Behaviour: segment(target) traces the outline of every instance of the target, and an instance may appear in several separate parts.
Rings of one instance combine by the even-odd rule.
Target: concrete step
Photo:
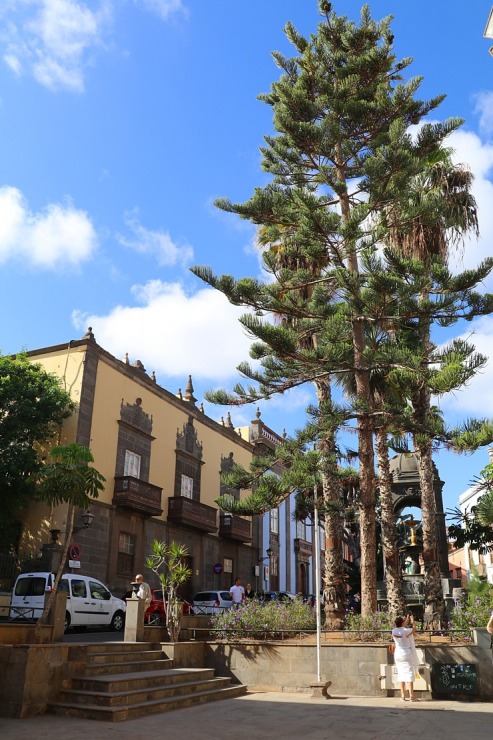
[[[93,643],[83,643],[82,646],[87,655],[103,653],[122,652],[140,652],[144,650],[150,650],[161,649],[161,646],[159,642],[133,642],[111,641],[113,642]],[[72,647],[76,648],[80,646],[76,642]]]
[[[120,674],[152,671],[156,670],[156,666],[162,669],[171,668],[172,664],[172,660],[162,657],[160,659],[128,661],[120,662],[112,662],[93,664],[87,664],[85,674],[87,676],[95,676]]]
[[[136,662],[141,662],[147,660],[159,660],[163,659],[163,653],[162,648],[157,648],[152,650],[135,650],[129,651],[123,650],[117,651],[92,653],[87,656],[87,665],[95,665],[111,663]]]
[[[206,678],[202,680],[188,680],[183,682],[165,683],[161,685],[146,686],[138,690],[134,689],[111,692],[105,692],[85,691],[76,689],[64,690],[60,693],[57,703],[86,706],[95,705],[102,707],[117,707],[130,706],[147,702],[154,702],[161,699],[176,697],[212,690],[217,690],[228,687],[231,679],[225,678]]]
[[[116,675],[107,675],[92,677],[83,677],[72,679],[71,688],[80,691],[100,693],[102,692],[111,693],[130,691],[137,691],[147,688],[160,687],[165,683],[169,685],[176,683],[192,682],[196,680],[206,680],[214,678],[214,669],[198,668],[158,669],[154,663],[154,670],[146,672],[127,673]]]
[[[201,691],[181,696],[162,698],[138,703],[122,707],[101,707],[95,704],[82,705],[66,703],[54,703],[49,706],[49,712],[61,716],[66,716],[115,722],[124,721],[153,713],[161,713],[172,710],[244,695],[246,691],[246,687],[242,685],[235,685],[224,688]],[[201,733],[198,728],[197,733]]]
[[[61,691],[57,700],[48,707],[48,711],[54,714],[116,722],[194,705],[242,695],[246,693],[246,687],[239,685],[231,686],[230,678],[214,677],[214,669],[200,668],[172,668],[172,661],[165,657],[161,645],[150,643],[132,643],[116,644],[92,645],[85,655],[85,665],[79,676],[73,676],[68,685]],[[75,665],[80,659],[76,650],[73,657]]]

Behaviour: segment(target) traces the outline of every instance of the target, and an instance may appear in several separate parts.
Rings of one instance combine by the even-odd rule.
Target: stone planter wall
[[[215,641],[180,642],[176,643],[161,642],[164,654],[174,661],[174,667],[207,667],[215,669],[217,676],[228,676],[252,690],[296,692],[310,692],[317,679],[316,645],[275,642],[248,642],[232,644]],[[73,676],[85,674],[87,644],[56,643],[31,645],[0,645],[0,716],[20,718],[44,713],[47,705]],[[387,645],[377,644],[321,645],[321,682],[330,681],[329,694],[341,696],[385,696],[394,694],[380,678],[381,667],[388,663]],[[427,666],[437,663],[474,663],[477,667],[479,693],[474,699],[493,700],[493,675],[489,637],[484,630],[477,630],[476,643],[468,646],[453,646],[449,644],[418,646],[418,652]]]
[[[35,644],[36,640],[35,633],[36,625],[23,623],[19,624],[11,623],[0,623],[0,645],[26,645]],[[39,639],[39,643],[43,644],[53,642],[53,625],[44,625],[38,630]],[[63,637],[63,630],[62,635],[60,639]]]
[[[0,716],[21,718],[45,713],[46,706],[58,692],[74,666],[69,663],[69,645],[57,644],[45,645],[0,645],[0,662],[2,669],[0,676]]]
[[[165,642],[161,643],[164,655],[173,661],[173,667],[179,668],[200,667],[205,667],[205,658],[206,642],[180,642],[173,643]]]
[[[233,681],[247,685],[252,690],[312,693],[311,684],[317,681],[317,666],[316,645],[275,642],[254,643],[244,642],[234,644],[210,641],[205,643],[205,665],[215,669],[217,675],[230,677]],[[321,683],[330,682],[329,693],[340,696],[385,696],[394,694],[394,690],[387,687],[381,679],[382,667],[390,663],[386,645],[378,644],[321,645]],[[479,645],[459,646],[431,644],[417,647],[422,656],[422,663],[430,667],[434,663],[458,663],[475,664],[477,668],[479,693],[474,699],[493,700],[493,672],[491,664],[491,651]],[[431,696],[429,682],[424,692],[421,696]]]

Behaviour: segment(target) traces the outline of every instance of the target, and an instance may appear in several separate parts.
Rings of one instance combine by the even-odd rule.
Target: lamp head
[[[82,519],[84,526],[84,528],[88,528],[92,523],[94,518],[94,515],[89,509],[82,514]]]

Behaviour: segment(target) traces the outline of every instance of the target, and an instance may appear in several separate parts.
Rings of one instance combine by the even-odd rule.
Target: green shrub
[[[492,610],[492,591],[491,586],[487,591],[479,594],[473,592],[468,594],[456,602],[455,607],[450,620],[450,627],[455,630],[464,630],[463,637],[468,638],[470,634],[470,630],[477,628],[485,628],[489,620]]]
[[[263,604],[254,599],[245,602],[237,608],[227,609],[211,618],[212,636],[232,640],[248,637],[258,639],[275,639],[280,637],[284,631],[304,631],[316,629],[316,612],[308,604],[304,604],[298,599],[290,601],[273,601]]]
[[[354,639],[366,642],[385,641],[389,640],[390,633],[395,624],[394,618],[387,611],[381,611],[375,612],[369,616],[365,616],[349,611],[346,616],[345,629],[355,631]]]

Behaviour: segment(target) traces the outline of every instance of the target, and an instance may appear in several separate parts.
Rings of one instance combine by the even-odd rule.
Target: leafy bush
[[[457,601],[453,612],[451,616],[450,625],[453,630],[464,630],[464,637],[469,637],[470,629],[480,628],[484,628],[489,620],[492,610],[492,600],[493,590],[491,586],[485,591],[477,593],[473,585],[473,589],[462,598]]]
[[[308,604],[304,604],[298,599],[290,601],[273,601],[263,604],[254,599],[245,602],[237,608],[227,609],[211,618],[211,632],[214,637],[230,640],[248,637],[258,639],[275,639],[280,637],[284,631],[301,631],[314,630],[316,626],[316,613]]]
[[[365,616],[349,611],[346,616],[345,630],[357,631],[353,638],[365,642],[388,641],[390,632],[395,625],[395,621],[390,613],[383,611],[378,611],[369,616]]]

